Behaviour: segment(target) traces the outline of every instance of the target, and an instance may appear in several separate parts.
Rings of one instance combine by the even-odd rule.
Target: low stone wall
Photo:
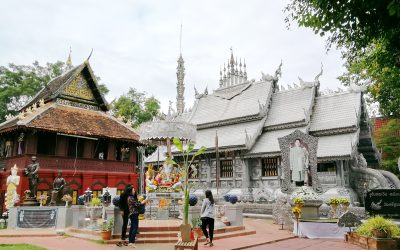
[[[53,206],[40,207],[38,206],[20,206],[18,207],[14,207],[9,210],[8,227],[6,228],[11,229],[22,228],[19,224],[23,224],[24,220],[29,219],[36,222],[28,225],[24,224],[23,228],[35,228],[47,228],[64,229],[73,225],[71,218],[73,214],[71,207]],[[36,212],[39,216],[36,218],[32,217],[26,218],[28,211],[31,215],[36,216]],[[42,211],[55,211],[45,215],[41,214]],[[47,221],[49,221],[49,217],[51,217],[50,220],[54,222],[46,226]]]
[[[273,208],[273,204],[265,204],[255,203],[245,202],[247,203],[243,203],[237,204],[243,207],[243,213],[258,214],[267,214],[271,215],[272,213]]]

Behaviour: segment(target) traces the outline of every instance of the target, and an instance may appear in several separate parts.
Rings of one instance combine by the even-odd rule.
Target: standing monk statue
[[[61,198],[59,198],[59,194],[60,194],[65,186],[66,182],[64,178],[62,176],[62,171],[59,171],[58,174],[53,183],[53,189],[51,193],[51,197],[50,206],[52,206],[56,205],[60,202]]]
[[[296,186],[301,186],[308,182],[308,151],[303,147],[301,147],[300,139],[296,139],[295,142],[294,146],[290,148],[290,162],[291,180],[295,182]]]
[[[28,177],[30,194],[29,196],[32,198],[35,198],[36,196],[39,181],[39,177],[38,173],[39,169],[40,168],[38,163],[36,161],[36,156],[32,156],[31,161],[32,159],[32,163],[27,166],[28,167],[24,169],[24,175]]]

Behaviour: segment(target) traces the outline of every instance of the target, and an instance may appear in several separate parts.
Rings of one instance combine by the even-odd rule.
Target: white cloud
[[[335,88],[340,85],[336,77],[344,71],[339,51],[332,50],[326,55],[324,39],[315,35],[312,31],[294,26],[288,31],[284,22],[285,15],[282,10],[289,1],[264,1],[260,0],[238,1],[227,0],[219,1],[206,0],[200,1],[161,1],[151,0],[129,1],[108,1],[104,0],[78,1],[25,0],[21,1],[7,0],[2,2],[0,20],[0,66],[11,62],[19,64],[31,64],[35,59],[43,63],[66,59],[69,47],[72,46],[74,63],[79,64],[89,55],[91,48],[95,49],[90,62],[95,72],[111,90],[108,100],[127,92],[130,86],[153,95],[162,101],[163,110],[167,112],[168,100],[176,100],[176,61],[179,55],[179,35],[180,23],[183,23],[182,53],[184,57],[186,70],[186,104],[191,105],[194,99],[193,85],[202,91],[207,85],[210,91],[218,86],[219,68],[228,58],[231,45],[235,55],[246,59],[249,78],[260,79],[260,72],[273,73],[282,59],[283,64],[281,84],[290,84],[297,81],[298,75],[307,80],[313,79],[320,69],[320,63],[324,63],[324,73],[321,79],[321,88]]]

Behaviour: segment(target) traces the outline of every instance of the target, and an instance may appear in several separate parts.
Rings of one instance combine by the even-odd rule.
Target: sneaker
[[[136,247],[135,243],[129,243],[128,246],[132,248],[136,248]]]
[[[209,247],[211,247],[215,245],[211,242],[210,241]]]

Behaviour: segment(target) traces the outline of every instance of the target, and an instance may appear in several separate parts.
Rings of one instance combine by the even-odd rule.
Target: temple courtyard
[[[213,249],[322,249],[327,250],[332,249],[363,249],[357,246],[345,243],[344,240],[320,239],[309,239],[296,237],[290,232],[286,230],[280,230],[280,226],[272,223],[272,220],[266,219],[261,219],[245,218],[244,223],[245,227],[256,231],[256,234],[235,237],[215,240]],[[8,249],[4,244],[14,244],[25,243],[51,250],[86,249],[84,250],[111,249],[128,249],[128,247],[119,247],[114,244],[104,244],[101,240],[91,239],[83,239],[81,235],[74,234],[74,236],[67,234],[63,236],[58,236],[54,229],[36,229],[14,230],[4,229],[0,231],[0,249]],[[136,249],[155,249],[173,249],[173,243],[144,243],[136,245]],[[209,249],[210,247],[204,245],[201,241],[198,249]]]

